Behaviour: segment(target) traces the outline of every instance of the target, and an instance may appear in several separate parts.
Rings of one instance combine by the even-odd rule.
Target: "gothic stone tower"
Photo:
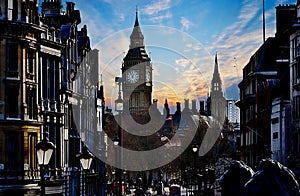
[[[123,60],[122,70],[123,80],[123,97],[126,105],[128,103],[128,107],[131,114],[140,114],[147,113],[152,99],[152,69],[151,60],[147,53],[145,49],[144,42],[144,37],[142,33],[139,25],[138,16],[138,12],[136,9],[136,17],[134,27],[130,37],[130,44],[129,49],[126,55]]]
[[[217,56],[217,54],[216,53],[215,60],[214,70],[213,77],[211,83],[211,89],[210,96],[208,99],[208,104],[210,109],[211,115],[217,119],[220,123],[223,123],[225,119],[226,113],[226,100],[224,97],[222,89],[222,83],[221,78],[219,72]]]

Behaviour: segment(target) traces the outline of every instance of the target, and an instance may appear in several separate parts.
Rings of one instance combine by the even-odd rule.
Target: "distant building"
[[[241,140],[240,133],[240,108],[237,106],[238,100],[227,100],[227,116],[228,122],[232,130],[231,134],[228,135],[228,139],[231,143],[232,149],[234,149],[236,158],[234,156],[235,159],[241,155],[239,155],[240,149],[240,144]]]
[[[224,96],[224,93],[222,89],[222,82],[219,71],[219,67],[218,63],[217,54],[215,56],[215,60],[214,71],[211,83],[211,89],[210,94],[207,101],[208,108],[206,109],[209,111],[210,115],[217,119],[221,124],[224,122],[226,114],[226,100]]]
[[[239,107],[237,107],[236,103],[239,101],[235,100],[227,100],[227,116],[230,123],[238,123],[239,125],[240,121],[240,111]]]

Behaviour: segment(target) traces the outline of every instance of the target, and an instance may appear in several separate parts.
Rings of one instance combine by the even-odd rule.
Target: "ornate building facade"
[[[105,140],[102,131],[102,120],[104,103],[103,88],[99,86],[97,74],[90,73],[98,73],[98,50],[91,49],[86,25],[79,30],[78,26],[81,22],[80,11],[76,10],[74,2],[67,2],[66,12],[60,0],[44,0],[41,5],[41,14],[38,13],[38,0],[6,0],[0,2],[0,50],[1,54],[0,67],[1,78],[0,89],[0,181],[0,194],[7,194],[11,193],[20,194],[34,193],[39,194],[40,188],[40,167],[38,166],[35,145],[42,140],[45,133],[56,146],[48,167],[46,182],[46,193],[69,195],[104,195],[105,165],[101,160],[95,158],[91,166],[93,172],[83,180],[83,170],[80,164],[79,156],[88,142],[98,155],[102,153],[105,157]],[[77,116],[90,120],[76,123]],[[23,186],[28,184],[32,186]]]
[[[27,1],[6,0],[0,2],[0,76],[1,80],[0,85],[0,162],[0,185],[13,184],[15,189],[19,189],[22,185],[21,181],[29,182],[38,173],[34,172],[38,169],[35,150],[35,146],[40,137],[42,126],[42,121],[39,115],[38,100],[39,88],[38,84],[39,80],[39,71],[38,67],[41,35],[45,30],[39,24],[38,15],[37,0]]]

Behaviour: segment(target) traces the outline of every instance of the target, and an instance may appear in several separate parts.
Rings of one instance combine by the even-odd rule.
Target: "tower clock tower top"
[[[139,61],[134,64],[147,61],[150,61],[150,58],[147,53],[145,49],[144,42],[144,37],[142,33],[141,29],[139,25],[138,14],[138,8],[136,8],[136,16],[135,20],[134,27],[130,36],[130,43],[129,50],[127,54],[124,59],[124,63],[125,62],[130,60]]]
[[[123,97],[125,101],[125,104],[129,106],[129,110],[131,114],[139,115],[142,114],[148,114],[149,107],[152,103],[152,69],[151,60],[146,51],[144,43],[144,37],[141,30],[138,19],[138,11],[136,8],[136,15],[135,20],[134,27],[130,36],[130,42],[129,49],[126,55],[123,59],[122,68],[122,72],[124,79],[122,85],[123,93]]]
[[[132,32],[130,36],[130,49],[144,46],[144,37],[142,33],[139,25],[138,16],[138,8],[136,8],[136,17],[134,27]]]

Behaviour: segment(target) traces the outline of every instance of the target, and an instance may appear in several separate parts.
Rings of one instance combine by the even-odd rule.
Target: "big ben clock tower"
[[[129,49],[126,55],[123,60],[122,68],[123,86],[123,96],[125,103],[129,109],[131,114],[140,114],[147,113],[152,99],[152,71],[151,60],[147,53],[145,49],[144,42],[144,37],[142,33],[139,25],[138,16],[138,10],[136,10],[136,17],[134,27],[132,32],[130,36],[130,44]]]

